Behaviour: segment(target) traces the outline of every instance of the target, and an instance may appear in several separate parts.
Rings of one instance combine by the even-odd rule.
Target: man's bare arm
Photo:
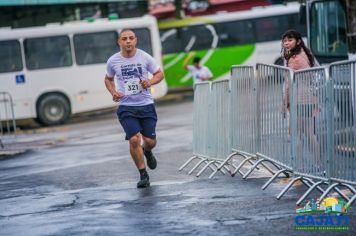
[[[163,72],[159,69],[158,71],[154,73],[152,78],[149,80],[143,80],[141,83],[142,87],[145,89],[146,89],[152,86],[153,85],[157,84],[162,81],[164,77]]]
[[[188,65],[189,61],[195,54],[195,52],[190,52],[186,58],[185,59],[183,63],[183,68],[187,70],[188,70]]]
[[[107,89],[110,93],[112,95],[113,101],[118,102],[122,97],[122,95],[116,91],[114,80],[114,78],[108,77],[106,74],[104,81],[105,81],[105,85]]]

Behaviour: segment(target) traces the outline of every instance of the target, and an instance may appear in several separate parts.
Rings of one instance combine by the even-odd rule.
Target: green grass
[[[241,46],[220,48],[215,49],[212,55],[209,59],[205,64],[212,71],[214,79],[230,71],[232,65],[236,65],[243,64],[252,54],[255,49],[255,45],[245,45]],[[183,78],[187,71],[183,69],[182,64],[187,55],[187,52],[176,64],[169,68],[165,70],[165,75],[169,88],[173,88],[182,87],[192,86],[193,83],[191,79],[183,83],[180,82],[181,78]],[[174,59],[180,53],[176,53],[173,57],[172,54],[164,55],[163,62],[165,65]],[[196,51],[196,56],[203,57],[207,52],[207,50],[203,50],[199,51]],[[192,64],[192,61],[189,62]]]

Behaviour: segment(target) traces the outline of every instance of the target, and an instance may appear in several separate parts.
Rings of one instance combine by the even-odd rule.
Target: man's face
[[[123,50],[127,52],[130,52],[136,48],[137,40],[136,36],[135,36],[134,32],[130,31],[126,31],[124,32],[123,32],[118,40],[118,44],[119,44],[121,50]]]

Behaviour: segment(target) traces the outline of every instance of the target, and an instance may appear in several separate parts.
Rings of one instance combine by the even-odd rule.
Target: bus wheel
[[[63,123],[69,118],[70,112],[70,105],[68,100],[63,96],[59,94],[49,94],[40,98],[40,99],[37,104],[37,115],[38,119],[41,124],[51,126],[49,125],[54,125]]]

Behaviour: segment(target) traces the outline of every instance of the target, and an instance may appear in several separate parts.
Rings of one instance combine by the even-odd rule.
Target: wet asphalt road
[[[257,172],[246,181],[239,176],[234,177],[218,175],[213,179],[208,179],[209,170],[199,178],[187,175],[188,169],[181,172],[176,171],[192,154],[192,114],[193,106],[191,101],[186,101],[159,105],[157,109],[159,120],[157,133],[159,142],[155,152],[158,159],[158,169],[149,172],[151,180],[151,187],[146,189],[136,189],[138,174],[128,153],[128,145],[124,138],[124,134],[114,114],[110,112],[105,114],[74,119],[69,124],[48,129],[33,129],[30,134],[19,135],[17,142],[33,142],[32,150],[21,155],[0,160],[0,235],[321,235],[356,235],[356,214],[353,208],[350,214],[350,225],[354,227],[349,232],[297,232],[293,230],[295,211],[295,202],[305,189],[300,186],[292,189],[279,201],[274,198],[284,186],[287,180],[281,179],[277,181],[264,191],[260,189],[266,180],[267,174],[263,172]]]

